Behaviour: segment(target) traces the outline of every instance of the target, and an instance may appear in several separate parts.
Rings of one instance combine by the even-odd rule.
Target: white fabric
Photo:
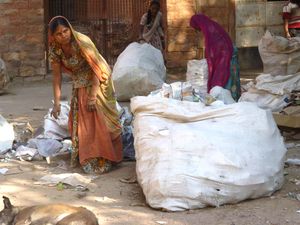
[[[166,70],[162,54],[159,50],[150,45],[145,43],[141,44],[134,42],[129,45],[119,56],[113,70],[113,74],[112,75],[116,92],[117,97],[119,101],[128,101],[132,97],[140,95],[145,96],[151,92],[155,90],[160,89],[163,84],[166,77]]]
[[[300,38],[296,37],[289,40],[283,37],[277,36],[273,36],[268,30],[260,41],[258,46],[260,55],[263,62],[264,69],[264,73],[268,74],[277,75],[287,75],[296,73],[300,71]]]
[[[6,152],[7,150],[12,148],[13,141],[15,137],[13,126],[7,122],[5,118],[0,115],[0,154],[2,154]]]
[[[183,102],[171,99],[150,97],[136,97],[131,100],[131,108],[134,114],[134,134],[136,154],[136,169],[138,181],[142,188],[148,202],[151,207],[160,209],[161,208],[173,211],[202,208],[208,206],[218,206],[229,203],[236,203],[246,199],[252,199],[270,195],[275,191],[281,188],[284,180],[283,171],[286,149],[282,138],[270,111],[265,111],[250,103],[240,103],[224,106],[205,107],[202,103]]]

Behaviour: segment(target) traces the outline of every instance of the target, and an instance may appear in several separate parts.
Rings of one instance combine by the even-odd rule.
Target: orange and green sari
[[[73,89],[72,94],[71,109],[69,117],[69,129],[72,136],[72,145],[71,164],[74,168],[79,162],[86,173],[101,173],[106,172],[110,169],[112,164],[122,161],[122,148],[121,127],[118,114],[116,107],[116,101],[113,84],[111,76],[111,69],[103,57],[99,53],[93,42],[85,35],[75,31],[69,23],[73,37],[71,43],[74,54],[70,57],[66,57],[61,47],[51,36],[49,40],[49,60],[52,62],[60,63],[63,70],[71,74],[73,81]],[[92,112],[88,111],[87,106],[88,96],[91,90],[93,76],[97,76],[100,82],[97,92],[97,110]]]

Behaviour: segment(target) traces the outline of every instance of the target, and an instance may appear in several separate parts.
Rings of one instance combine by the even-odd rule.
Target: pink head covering
[[[203,32],[205,39],[205,58],[207,59],[209,76],[207,85],[208,91],[215,86],[225,87],[226,84],[230,76],[230,68],[231,60],[233,53],[233,45],[231,40],[229,36],[225,30],[217,23],[206,16],[202,14],[197,14],[199,15],[195,15],[191,18],[190,25],[195,29],[200,30]]]

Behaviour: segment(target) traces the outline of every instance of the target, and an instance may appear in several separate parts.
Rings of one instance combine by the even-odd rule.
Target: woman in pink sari
[[[218,86],[222,87],[231,91],[232,97],[237,101],[240,96],[240,87],[239,70],[237,56],[237,49],[233,45],[231,40],[229,36],[223,28],[217,23],[206,16],[202,14],[198,14],[191,17],[190,25],[195,29],[200,31],[204,34],[205,42],[205,57],[207,60],[208,66],[208,70],[209,74],[207,88],[208,86],[208,93],[213,87]]]

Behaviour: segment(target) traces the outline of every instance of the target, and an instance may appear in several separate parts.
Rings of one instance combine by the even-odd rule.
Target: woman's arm
[[[95,73],[92,78],[92,85],[90,93],[88,99],[87,105],[88,111],[94,111],[96,109],[97,95],[97,91],[99,87],[100,83],[100,82],[97,76],[96,75]]]
[[[286,38],[291,38],[291,36],[289,32],[288,25],[288,19],[284,19],[284,30]]]
[[[144,25],[140,25],[140,32],[139,37],[139,41],[143,40],[143,39]]]
[[[61,81],[62,77],[61,72],[61,67],[59,63],[52,62],[54,63],[50,64],[52,65],[53,75],[53,86],[54,100],[54,104],[53,109],[51,113],[52,116],[56,119],[57,119],[60,113],[60,107],[61,89]]]

